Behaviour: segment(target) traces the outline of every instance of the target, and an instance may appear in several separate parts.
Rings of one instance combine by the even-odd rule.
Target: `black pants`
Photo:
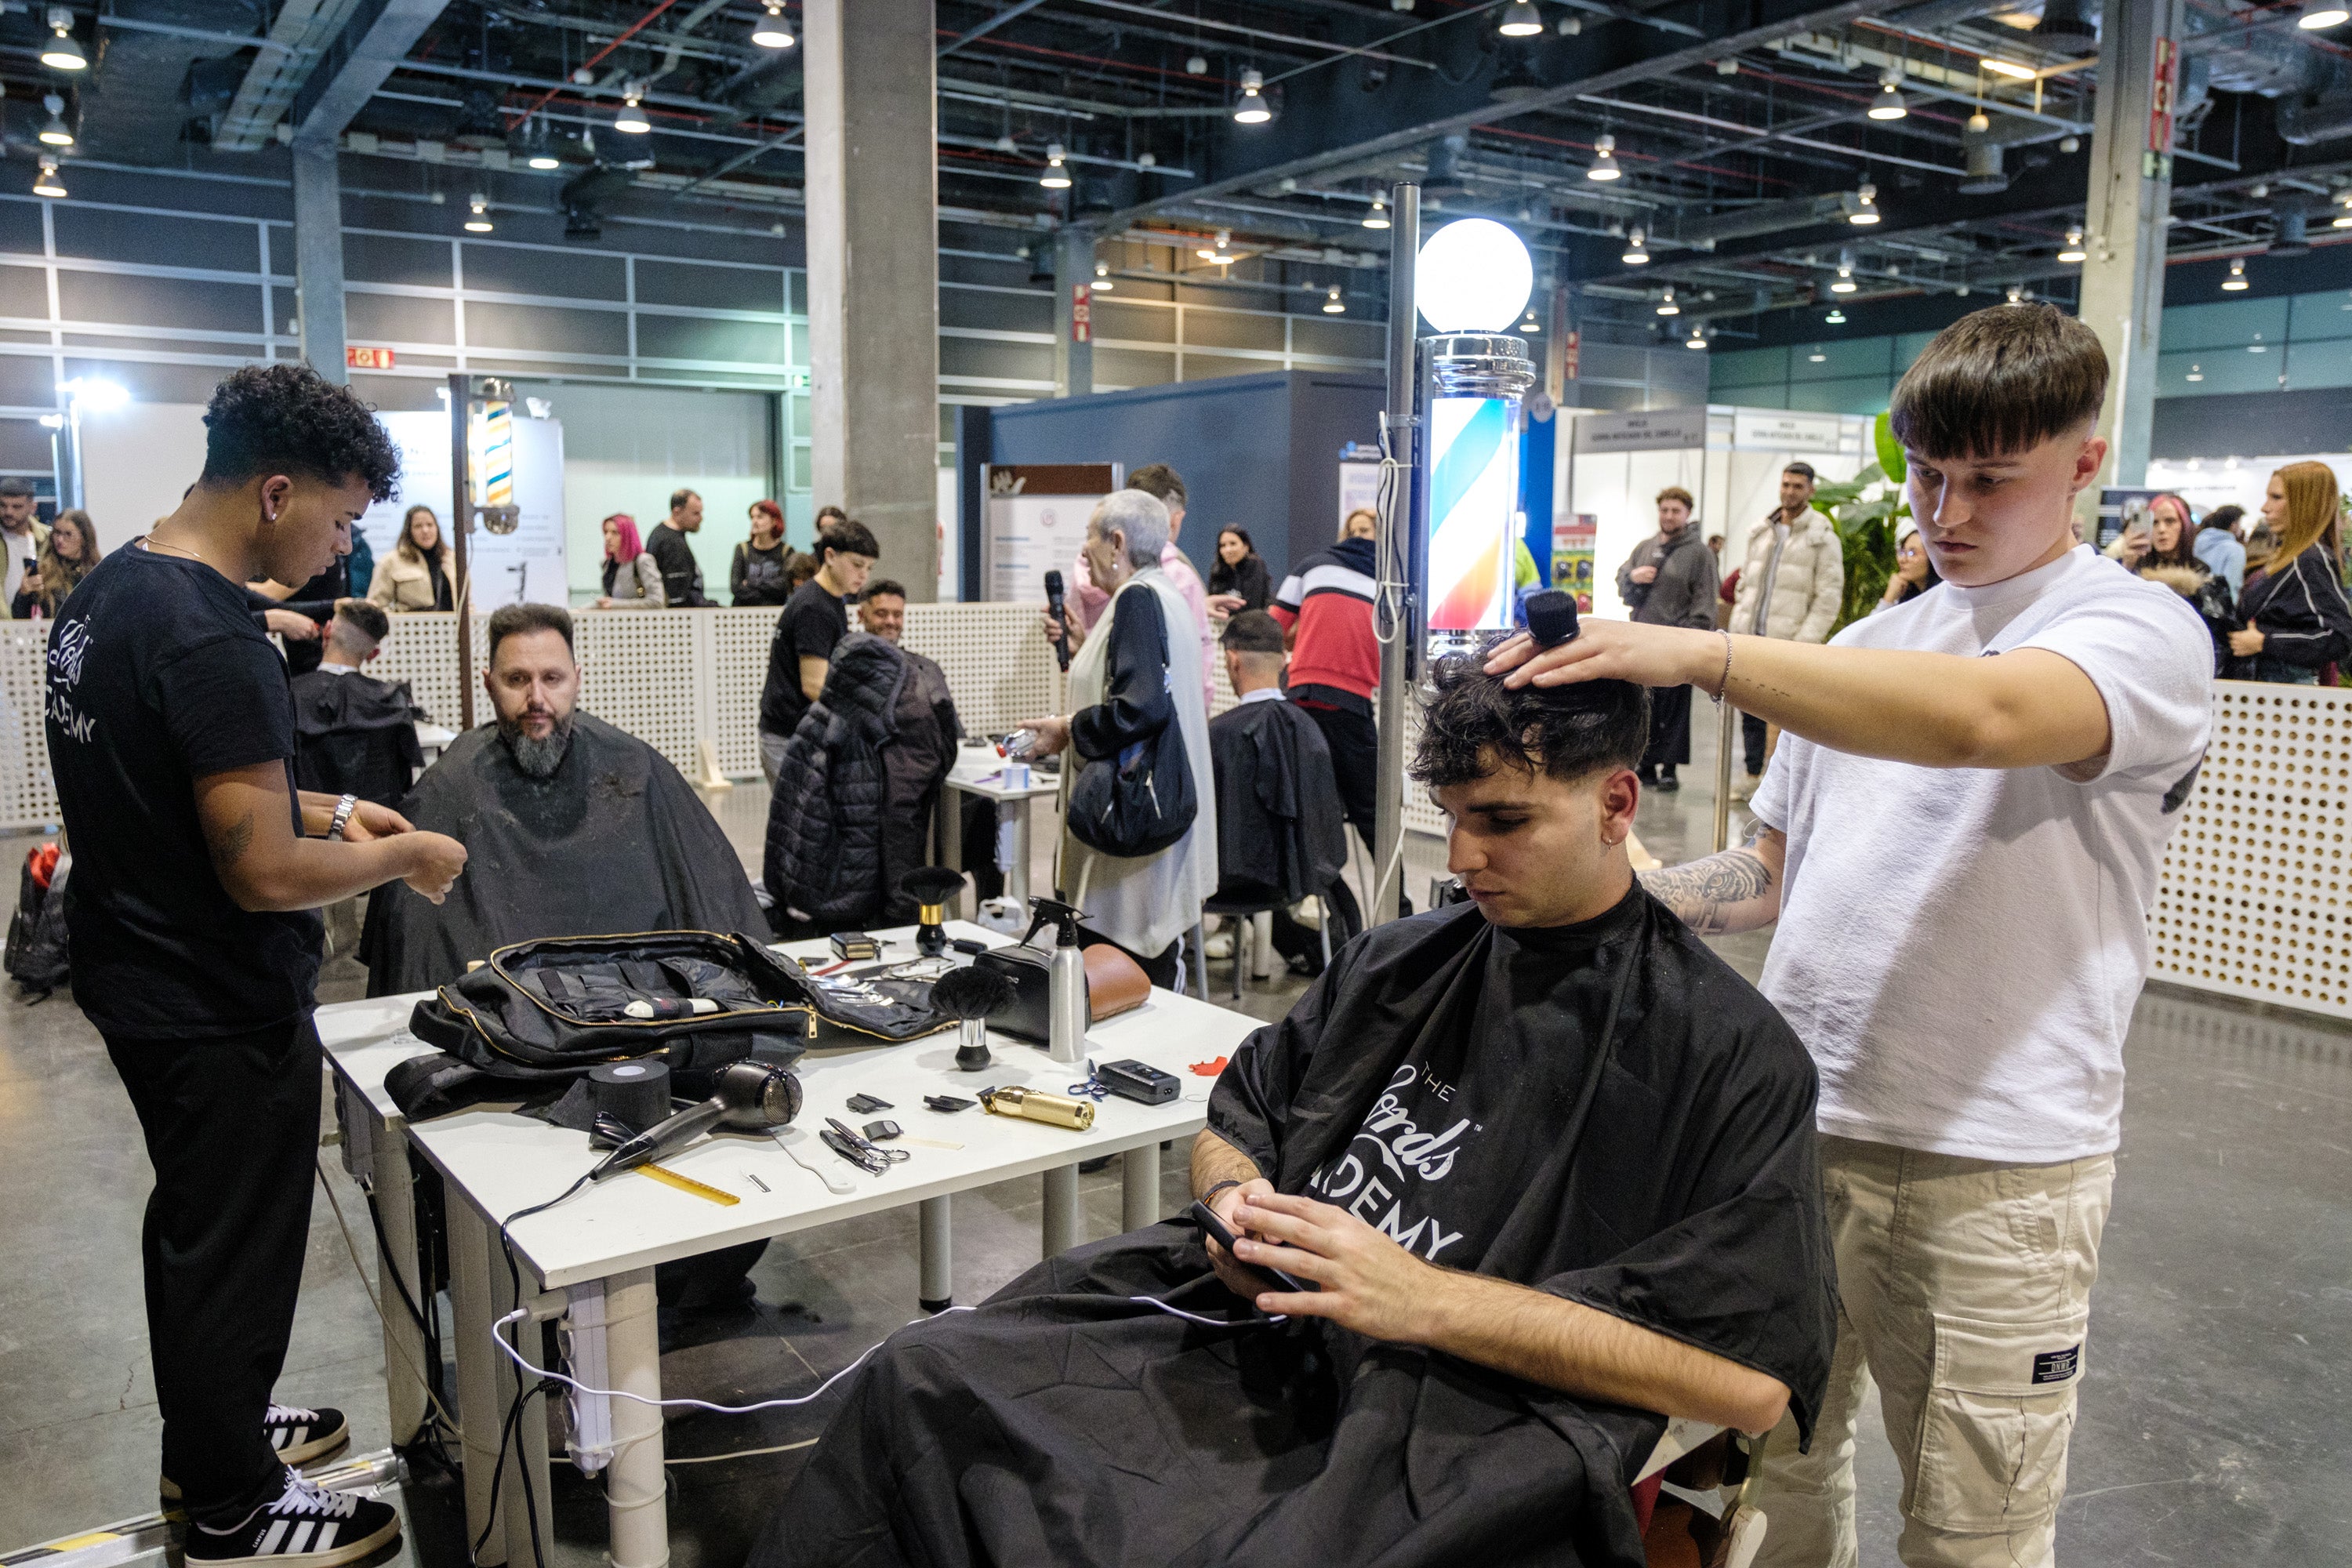
[[[1760,718],[1743,713],[1741,717],[1747,773],[1751,776],[1761,775],[1766,761],[1767,721]]]
[[[308,1018],[250,1034],[197,1041],[107,1038],[107,1047],[138,1116],[155,1176],[142,1230],[145,1297],[153,1371],[163,1426],[163,1473],[181,1488],[193,1520],[219,1526],[234,1524],[282,1491],[287,1468],[268,1443],[262,1422],[290,1339],[308,1239],[320,1125],[321,1050],[315,1026]]]
[[[1690,760],[1690,716],[1692,687],[1686,685],[1653,688],[1650,731],[1640,764],[1644,772],[1656,767],[1673,768]]]
[[[1369,854],[1373,848],[1378,752],[1377,730],[1371,716],[1303,701],[1297,705],[1314,720],[1325,739],[1329,751],[1344,816],[1360,837]]]

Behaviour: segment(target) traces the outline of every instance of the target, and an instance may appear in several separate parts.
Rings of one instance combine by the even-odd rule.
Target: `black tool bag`
[[[814,983],[803,967],[751,937],[692,931],[537,940],[499,948],[482,966],[439,988],[413,1010],[410,1031],[446,1055],[414,1058],[387,1074],[386,1088],[412,1121],[488,1099],[529,1099],[563,1089],[601,1062],[655,1057],[667,1060],[680,1093],[691,1093],[696,1078],[752,1053],[792,1059],[813,1045],[895,1043],[945,1028],[953,1021],[900,997],[843,998]],[[698,998],[719,1004],[718,1012],[656,1019],[628,1016],[632,1002],[659,1009]]]
[[[60,858],[46,889],[34,876],[30,860],[38,849],[30,853],[22,870],[18,904],[8,927],[2,967],[37,1003],[68,981],[70,968],[65,919],[65,888],[70,862]]]

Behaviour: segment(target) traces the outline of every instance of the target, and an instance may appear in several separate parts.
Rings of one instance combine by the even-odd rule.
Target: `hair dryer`
[[[660,1154],[720,1127],[759,1131],[791,1123],[803,1107],[803,1086],[793,1072],[772,1060],[748,1058],[727,1065],[717,1076],[717,1091],[709,1100],[677,1113],[615,1148],[591,1173],[591,1181],[600,1181],[649,1162]]]
[[[1052,639],[1060,670],[1067,672],[1070,663],[1064,579],[1058,570],[1047,570],[1044,579],[1049,612],[1064,629]]]

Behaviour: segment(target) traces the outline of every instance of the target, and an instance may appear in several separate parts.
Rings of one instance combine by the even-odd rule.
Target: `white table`
[[[1031,851],[1030,801],[1059,793],[1058,774],[1031,773],[1033,784],[1020,788],[1005,785],[1001,765],[994,771],[976,775],[950,772],[942,796],[940,864],[959,868],[962,866],[961,812],[954,796],[956,791],[993,802],[998,823],[997,862],[1004,876],[1004,892],[1024,910],[1029,907]]]
[[[1013,1084],[1061,1092],[1084,1074],[1024,1042],[991,1036],[997,1065],[979,1075],[955,1071],[952,1032],[898,1046],[812,1052],[799,1063],[807,1105],[787,1139],[810,1164],[846,1175],[852,1190],[837,1195],[768,1138],[720,1135],[664,1159],[665,1166],[740,1197],[726,1207],[636,1174],[609,1180],[510,1229],[525,1300],[514,1300],[495,1220],[553,1197],[601,1158],[580,1134],[508,1112],[478,1109],[404,1128],[405,1138],[446,1179],[469,1540],[493,1522],[489,1493],[502,1417],[515,1393],[512,1365],[491,1343],[491,1323],[520,1303],[540,1318],[602,1319],[604,1360],[600,1385],[658,1397],[660,1374],[652,1269],[656,1264],[909,1204],[920,1205],[922,1297],[937,1301],[949,1295],[949,1198],[957,1192],[1034,1173],[1045,1180],[1045,1252],[1051,1256],[1082,1240],[1076,1176],[1077,1160],[1125,1153],[1123,1227],[1135,1229],[1160,1218],[1159,1144],[1200,1131],[1210,1081],[1189,1068],[1230,1053],[1257,1024],[1246,1016],[1155,988],[1143,1007],[1098,1026],[1089,1036],[1093,1060],[1136,1057],[1178,1077],[1183,1098],[1156,1108],[1108,1098],[1087,1133],[972,1110],[946,1116],[924,1108],[923,1095]],[[393,1180],[386,1150],[404,1131],[381,1087],[384,1071],[423,1049],[404,1029],[414,996],[322,1007],[318,1016],[348,1108],[363,1119],[388,1241],[405,1269],[414,1252],[389,1211],[406,1207],[405,1171]],[[613,1400],[606,1491],[616,1568],[660,1568],[668,1558],[660,1411]],[[838,1159],[811,1131],[831,1115],[859,1126],[845,1101],[858,1092],[886,1100],[907,1135],[963,1144],[954,1151],[907,1144],[911,1159],[875,1176]],[[543,1423],[522,1421],[482,1563],[530,1560],[530,1514],[518,1506],[523,1468],[531,1469],[541,1539],[549,1538]],[[395,1428],[421,1415],[420,1393],[394,1402]],[[911,928],[900,929],[885,957],[913,956]],[[951,931],[1002,946],[1008,940],[959,921]],[[785,946],[793,954],[829,952],[821,942]],[[520,1333],[525,1355],[537,1355],[538,1335]],[[389,1342],[388,1371],[404,1366]]]

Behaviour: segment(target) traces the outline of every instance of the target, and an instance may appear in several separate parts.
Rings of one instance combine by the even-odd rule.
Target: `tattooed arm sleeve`
[[[1755,930],[1776,920],[1779,910],[1786,846],[1784,834],[1753,824],[1744,845],[1698,860],[1641,874],[1646,889],[1674,910],[1695,931],[1708,935]]]

